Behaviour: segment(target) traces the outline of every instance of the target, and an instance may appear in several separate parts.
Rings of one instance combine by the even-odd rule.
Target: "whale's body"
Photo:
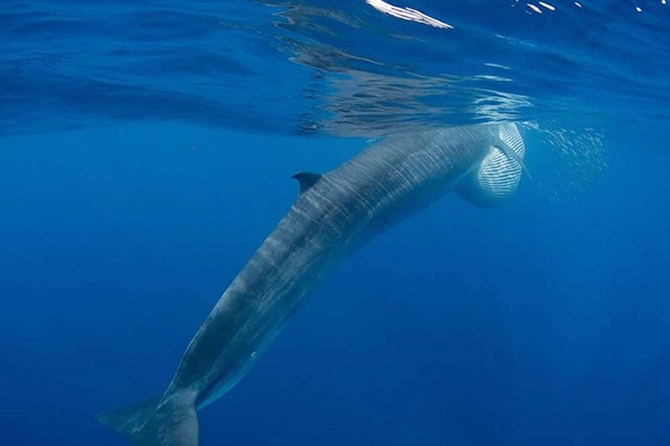
[[[136,446],[198,446],[198,422],[196,410],[214,401],[235,384],[305,299],[334,266],[345,256],[388,227],[435,201],[451,189],[478,205],[493,205],[514,192],[521,174],[524,145],[515,124],[461,127],[393,136],[370,147],[331,172],[324,174],[299,173],[293,176],[300,182],[300,194],[290,209],[229,286],[190,342],[172,381],[162,396],[130,407],[100,414],[99,420],[128,436]]]

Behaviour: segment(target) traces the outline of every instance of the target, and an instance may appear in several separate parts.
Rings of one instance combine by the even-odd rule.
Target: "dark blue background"
[[[226,396],[201,412],[202,445],[503,444],[666,445],[670,439],[670,312],[667,249],[668,133],[621,126],[607,129],[609,167],[581,200],[550,201],[538,195],[536,184],[524,177],[519,193],[502,207],[483,211],[451,196],[382,236],[349,259],[323,285],[243,381]],[[0,445],[124,445],[126,441],[93,419],[96,412],[161,393],[170,378],[186,344],[226,286],[283,214],[298,191],[289,175],[299,170],[327,171],[363,147],[363,141],[261,137],[177,125],[159,124],[3,139],[0,152],[0,372],[3,388],[0,400]],[[548,151],[538,136],[528,133],[528,166],[539,165]],[[534,171],[537,179],[551,171]]]

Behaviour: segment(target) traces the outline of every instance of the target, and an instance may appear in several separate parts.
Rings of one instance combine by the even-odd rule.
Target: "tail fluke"
[[[150,399],[129,406],[100,413],[96,415],[96,419],[103,424],[109,426],[119,433],[131,438],[142,429],[149,419],[152,418],[160,401],[160,397]]]
[[[97,420],[129,438],[133,446],[199,446],[199,426],[196,410],[192,399],[174,395],[163,401],[159,398],[154,398],[129,406],[101,413],[96,416]]]

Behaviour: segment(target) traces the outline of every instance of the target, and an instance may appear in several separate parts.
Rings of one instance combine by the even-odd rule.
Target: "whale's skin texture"
[[[224,292],[187,347],[171,383],[161,397],[132,407],[100,414],[98,419],[129,436],[135,445],[194,446],[199,444],[196,409],[211,403],[234,385],[314,289],[339,261],[373,237],[468,181],[487,157],[501,146],[501,131],[510,129],[514,124],[460,127],[394,135],[370,147],[332,171],[319,176],[314,174],[295,175],[301,182],[301,192],[289,210]]]

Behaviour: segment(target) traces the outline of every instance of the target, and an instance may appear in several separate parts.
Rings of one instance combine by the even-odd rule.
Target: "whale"
[[[339,262],[377,235],[452,192],[480,207],[496,206],[514,193],[525,168],[523,160],[526,151],[523,139],[515,122],[444,128],[394,134],[370,146],[332,171],[325,173],[299,172],[293,175],[299,185],[298,196],[288,211],[230,284],[190,341],[171,381],[162,395],[128,406],[98,414],[97,419],[130,439],[134,446],[199,446],[198,411],[223,395],[239,381],[317,286]]]

